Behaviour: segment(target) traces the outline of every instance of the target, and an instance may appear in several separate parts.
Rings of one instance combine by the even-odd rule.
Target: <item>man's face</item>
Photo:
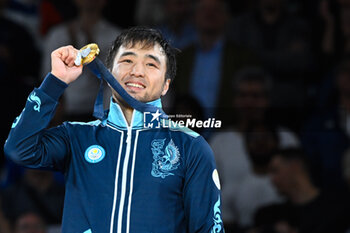
[[[278,144],[276,140],[273,135],[273,133],[262,127],[261,128],[257,127],[254,132],[250,132],[247,140],[246,143],[249,156],[252,162],[255,166],[267,166],[271,158],[273,151],[277,149],[278,148]]]
[[[237,92],[233,101],[234,107],[238,109],[238,112],[242,118],[253,121],[261,119],[265,113],[268,106],[268,98],[263,86],[260,82],[243,82],[239,84],[238,83]]]
[[[133,47],[121,45],[115,57],[112,70],[112,74],[126,91],[134,98],[142,102],[149,102],[157,99],[166,94],[170,84],[170,79],[165,80],[166,68],[166,56],[159,43],[152,47],[143,47],[143,44],[137,42]],[[114,99],[119,103],[123,101],[117,92],[112,89]]]

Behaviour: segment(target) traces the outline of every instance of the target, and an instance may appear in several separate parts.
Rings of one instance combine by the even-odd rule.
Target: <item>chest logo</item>
[[[85,160],[89,162],[90,163],[97,163],[101,161],[105,156],[105,152],[104,148],[98,145],[93,145],[89,147],[88,147],[85,152]]]
[[[152,171],[151,172],[152,176],[157,177],[165,178],[165,177],[170,175],[174,175],[171,171],[177,169],[180,164],[180,155],[178,147],[175,145],[172,139],[170,141],[163,150],[165,143],[166,139],[154,139],[151,143],[151,148],[153,155]]]

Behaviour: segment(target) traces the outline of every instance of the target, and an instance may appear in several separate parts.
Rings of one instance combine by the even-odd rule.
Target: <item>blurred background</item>
[[[222,191],[222,214],[226,233],[350,233],[350,227],[350,49],[350,0],[158,0],[129,0],[122,3],[111,0],[0,0],[0,74],[2,107],[1,142],[5,142],[12,123],[22,110],[29,93],[38,86],[50,70],[50,53],[60,46],[71,44],[78,49],[91,42],[97,43],[101,49],[100,59],[104,59],[112,42],[123,29],[138,25],[143,25],[158,28],[179,52],[177,60],[177,75],[168,94],[162,100],[165,111],[171,115],[205,120],[214,118],[222,122],[221,128],[191,128],[203,135],[212,147],[220,176]],[[24,169],[0,156],[0,233],[59,233],[64,195],[64,176],[58,172]],[[100,84],[90,72],[84,69],[83,76],[66,89],[51,126],[57,125],[66,120],[92,121],[93,104]],[[109,88],[105,88],[105,103],[107,107],[110,94]]]

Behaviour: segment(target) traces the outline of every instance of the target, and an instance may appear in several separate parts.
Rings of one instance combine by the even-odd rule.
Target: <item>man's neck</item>
[[[129,105],[123,101],[116,100],[115,97],[113,100],[119,105],[128,124],[128,126],[131,126],[132,117],[134,109]]]

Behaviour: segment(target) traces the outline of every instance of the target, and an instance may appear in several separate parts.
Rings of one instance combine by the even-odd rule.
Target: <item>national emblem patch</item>
[[[102,161],[105,156],[105,152],[104,148],[98,145],[93,145],[89,147],[88,147],[85,152],[85,160],[89,162],[90,163],[97,163],[101,161]]]

